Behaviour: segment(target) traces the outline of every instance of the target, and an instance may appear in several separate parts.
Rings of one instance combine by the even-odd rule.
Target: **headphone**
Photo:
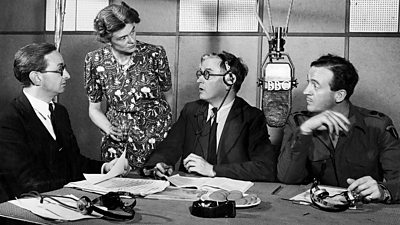
[[[353,207],[357,204],[355,203],[361,200],[361,196],[354,193],[350,191],[344,191],[340,193],[331,196],[327,190],[325,189],[320,189],[318,186],[318,181],[316,180],[315,179],[310,189],[310,197],[312,202],[314,206],[316,206],[320,209],[326,211],[334,212],[343,211],[347,210],[349,207]],[[331,201],[327,201],[330,199],[336,198],[334,197],[341,198],[340,204],[334,203]]]
[[[108,219],[125,220],[130,220],[134,218],[135,214],[134,208],[136,204],[136,199],[134,195],[128,192],[110,192],[97,198],[92,201],[86,196],[81,197],[77,202],[77,208],[82,214],[86,215],[90,215],[93,211],[101,214]],[[122,214],[104,210],[94,205],[94,204],[99,203],[99,205],[105,207],[109,210],[114,210],[118,208],[122,209],[127,214]]]
[[[94,199],[95,200],[90,200],[86,195],[77,200],[74,198],[67,196],[56,195],[42,194],[36,191],[31,191],[31,192],[22,194],[21,197],[40,197],[40,203],[43,203],[44,198],[48,198],[56,202],[60,205],[66,208],[77,210],[81,213],[85,215],[90,215],[93,211],[103,215],[105,219],[118,220],[130,220],[134,218],[135,214],[134,208],[136,204],[136,200],[135,195],[128,192],[109,192]],[[64,198],[76,201],[76,207],[70,205],[63,202],[58,199],[60,198]],[[111,210],[115,210],[119,208],[124,212],[120,213],[111,212]],[[94,205],[97,204],[106,207],[108,210],[104,210]]]
[[[236,83],[236,75],[230,70],[230,66],[229,66],[227,61],[225,61],[225,67],[227,71],[224,76],[223,78],[223,82],[228,86],[230,87],[234,84]]]

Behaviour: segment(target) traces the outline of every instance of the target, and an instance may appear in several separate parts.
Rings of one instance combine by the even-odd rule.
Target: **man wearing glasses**
[[[147,176],[153,173],[158,176],[170,175],[173,171],[173,167],[180,158],[182,158],[179,170],[190,173],[211,177],[215,176],[254,181],[274,181],[276,174],[276,155],[268,138],[265,118],[262,112],[258,109],[249,105],[246,101],[236,95],[248,72],[247,66],[238,58],[232,54],[225,52],[218,54],[208,54],[201,57],[200,69],[196,73],[200,100],[188,103],[184,106],[177,121],[173,126],[165,140],[159,144],[147,162],[144,171]]]
[[[18,197],[25,192],[34,191],[43,192],[60,188],[69,182],[83,179],[83,173],[96,173],[109,171],[117,160],[106,163],[88,159],[81,155],[74,135],[71,126],[68,113],[64,106],[52,101],[55,96],[64,92],[67,82],[70,78],[62,56],[52,44],[43,43],[41,44],[31,44],[22,48],[16,53],[14,61],[14,75],[23,87],[21,95],[0,111],[0,154],[3,158],[0,168],[0,202]],[[130,170],[126,159],[126,169]]]

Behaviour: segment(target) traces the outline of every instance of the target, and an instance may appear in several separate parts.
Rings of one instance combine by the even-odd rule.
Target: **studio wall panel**
[[[67,84],[66,91],[59,96],[59,102],[65,106],[68,109],[73,130],[74,130],[77,140],[83,154],[91,158],[100,159],[100,143],[101,135],[100,131],[91,121],[88,115],[88,99],[84,87],[84,79],[83,75],[84,69],[84,60],[86,53],[95,49],[96,49],[102,45],[98,42],[97,42],[94,35],[64,35],[62,40],[61,49],[61,53],[67,66],[67,69],[71,76]],[[53,42],[53,36],[49,35],[47,38],[48,42]]]
[[[349,49],[349,56],[350,60],[354,65],[358,71],[360,77],[352,100],[354,104],[379,111],[391,117],[397,129],[400,129],[400,57],[400,38],[394,37],[396,38],[354,37],[350,38]]]
[[[0,16],[0,31],[43,31],[45,26],[44,22],[45,14],[45,0],[0,0],[0,7],[1,11]]]
[[[175,32],[176,30],[177,13],[176,9],[179,1],[173,0],[124,0],[128,5],[137,10],[140,16],[141,20],[137,29],[138,32]],[[120,4],[120,0],[109,1],[117,3],[115,4]]]
[[[195,73],[199,68],[200,58],[203,54],[213,52],[217,53],[223,50],[230,52],[237,56],[242,58],[249,68],[249,72],[238,95],[242,97],[255,107],[256,103],[256,91],[257,71],[258,43],[258,37],[232,36],[199,36],[195,37],[191,36],[184,36],[180,38],[178,76],[178,114],[185,103],[198,99],[198,85],[196,81],[197,79]]]
[[[295,76],[299,84],[296,89],[295,87],[292,92],[293,100],[293,105],[292,112],[303,110],[305,110],[306,102],[304,97],[303,92],[307,84],[307,76],[310,66],[309,68],[310,63],[318,58],[323,55],[330,53],[344,57],[344,38],[338,37],[288,37],[285,47],[285,51],[291,58],[293,62],[295,69]],[[264,58],[268,50],[265,46],[263,49],[263,58]],[[265,40],[263,43],[265,44]]]
[[[343,33],[345,30],[345,19],[346,1],[342,0],[299,0],[301,1],[294,0],[289,23],[289,32],[298,32],[302,33],[306,32],[323,33]],[[278,27],[285,27],[287,16],[290,0],[270,0],[272,18],[273,26]],[[264,3],[264,25],[269,28],[269,17],[267,11],[267,5],[265,0]]]
[[[35,42],[43,42],[45,38],[41,35],[0,35],[0,56],[1,60],[0,67],[0,105],[3,105],[11,100],[15,97],[21,92],[22,88],[21,84],[16,79],[13,73],[13,66],[14,56],[17,51],[22,47],[28,44]]]

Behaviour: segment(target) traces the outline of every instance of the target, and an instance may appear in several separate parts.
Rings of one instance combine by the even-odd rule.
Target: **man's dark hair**
[[[353,93],[359,78],[357,71],[351,62],[342,57],[330,54],[322,56],[316,60],[311,63],[310,67],[323,67],[332,71],[333,77],[330,83],[330,87],[332,91],[337,91],[341,89],[346,90],[347,94],[345,98],[348,100]]]
[[[243,82],[248,73],[248,68],[241,58],[239,58],[229,52],[223,51],[222,52],[217,54],[217,53],[206,54],[201,57],[201,62],[203,62],[204,61],[206,57],[210,56],[219,57],[221,60],[220,66],[223,70],[228,71],[226,67],[226,64],[228,64],[230,68],[230,72],[231,72],[236,76],[236,80],[234,84],[233,85],[233,90],[237,93],[240,89]]]
[[[19,49],[15,55],[14,60],[14,74],[18,81],[20,81],[24,87],[29,87],[32,83],[29,76],[30,72],[35,71],[42,71],[46,69],[48,65],[47,64],[47,60],[45,60],[45,56],[56,50],[56,48],[53,44],[45,43],[34,43],[25,46]]]

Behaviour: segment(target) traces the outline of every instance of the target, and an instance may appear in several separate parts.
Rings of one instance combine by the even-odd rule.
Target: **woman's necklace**
[[[119,74],[123,73],[125,75],[128,68],[133,64],[132,55],[127,55],[123,57],[123,61],[119,56],[122,54],[118,54],[112,47],[111,49],[113,54],[115,59],[116,59],[117,65],[117,73]]]

